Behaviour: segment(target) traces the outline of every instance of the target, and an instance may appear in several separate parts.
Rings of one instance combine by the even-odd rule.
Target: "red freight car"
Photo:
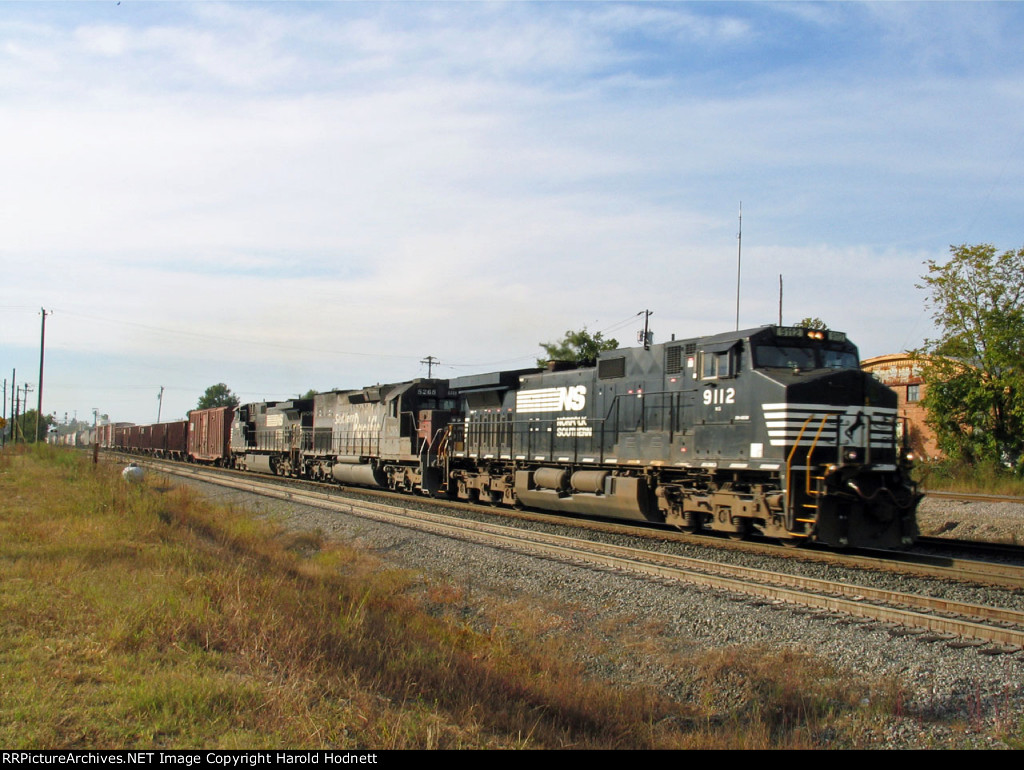
[[[229,407],[217,407],[193,411],[189,413],[188,454],[194,461],[219,465],[227,465],[230,457],[230,438],[233,410]]]
[[[151,439],[150,432],[151,426],[145,425],[134,425],[126,428],[124,432],[124,442],[121,446],[126,450],[133,453],[141,453],[147,449]]]
[[[96,440],[100,447],[106,449],[117,449],[124,448],[126,436],[128,429],[133,424],[125,422],[119,423],[108,423],[103,425],[99,425],[96,430]]]
[[[160,423],[147,427],[149,436],[143,448],[144,452],[160,458],[184,459],[187,448],[187,420],[164,423]]]
[[[179,420],[167,424],[166,442],[164,448],[164,456],[180,460],[185,459],[188,447],[187,444],[188,424],[188,420]]]
[[[128,447],[128,433],[133,424],[124,423],[122,424],[115,424],[113,428],[113,441],[111,448],[120,451],[125,451]]]

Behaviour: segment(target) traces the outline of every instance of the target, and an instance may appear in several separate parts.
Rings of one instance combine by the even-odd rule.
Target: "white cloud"
[[[55,307],[51,344],[65,356],[88,355],[133,368],[103,374],[127,387],[176,373],[182,392],[222,380],[247,392],[345,385],[412,376],[427,353],[461,364],[531,358],[538,342],[585,323],[597,331],[651,307],[658,337],[718,332],[734,323],[736,204],[744,201],[744,325],[775,319],[778,273],[787,276],[787,307],[846,327],[867,353],[885,352],[894,329],[913,328],[921,314],[913,284],[922,262],[975,227],[996,225],[982,240],[1015,236],[1020,156],[1021,61],[1016,42],[993,25],[1016,13],[962,10],[960,16],[901,6],[890,13],[872,6],[457,4],[190,5],[132,4],[115,14],[94,6],[16,7],[23,19],[0,23],[0,173],[12,182],[0,188],[0,259],[9,278],[0,292],[0,307]],[[39,319],[32,309],[5,312],[0,352],[32,361]],[[897,66],[948,42],[960,69]],[[990,49],[975,65],[965,41],[985,41]],[[948,28],[974,12],[986,16],[963,33]],[[919,37],[911,29],[915,17],[928,23]],[[632,340],[629,324],[615,334]]]
[[[752,33],[752,25],[748,20],[726,12],[722,15],[691,12],[685,4],[665,4],[657,5],[632,4],[603,7],[595,13],[581,13],[577,18],[584,24],[616,36],[628,32],[636,32],[654,39],[665,39],[680,43],[721,44],[747,40]]]

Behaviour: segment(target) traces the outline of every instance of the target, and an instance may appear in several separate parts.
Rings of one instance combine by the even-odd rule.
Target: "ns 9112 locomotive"
[[[547,510],[662,522],[692,530],[713,530],[740,537],[755,532],[797,543],[894,548],[910,545],[917,536],[915,512],[920,497],[909,475],[909,454],[901,443],[895,393],[859,368],[858,351],[842,332],[767,326],[736,332],[601,353],[594,365],[497,372],[445,380],[433,379],[318,394],[312,398],[242,405],[230,417],[230,449],[191,454],[259,472],[308,477]],[[208,419],[219,427],[203,434],[218,437],[228,426],[221,413],[190,414],[193,434]]]
[[[556,371],[503,372],[453,379],[447,384],[462,400],[462,420],[449,429],[443,460],[450,491],[461,498],[480,497],[542,509],[664,522],[693,530],[708,529],[741,536],[754,532],[792,542],[817,542],[831,546],[906,547],[917,538],[916,507],[920,497],[909,474],[909,452],[901,443],[895,393],[859,368],[858,349],[840,332],[770,326],[602,353],[594,366]]]

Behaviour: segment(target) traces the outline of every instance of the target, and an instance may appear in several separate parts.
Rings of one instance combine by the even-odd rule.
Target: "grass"
[[[0,745],[12,748],[585,748],[785,748],[856,745],[870,724],[891,721],[896,702],[859,681],[851,684],[820,660],[794,653],[738,648],[709,652],[660,641],[652,620],[605,618],[608,630],[634,620],[639,631],[633,648],[610,647],[595,620],[582,610],[498,600],[386,565],[342,543],[329,542],[319,533],[294,533],[240,511],[210,505],[184,489],[124,483],[116,470],[70,452],[43,447],[0,454],[0,730]],[[672,699],[652,687],[591,676],[583,660],[631,661],[640,656],[679,674],[683,695]]]
[[[915,465],[914,476],[926,490],[1004,495],[1009,496],[1024,496],[1024,477],[1008,469],[988,464],[972,464],[964,462],[948,460],[923,461]]]

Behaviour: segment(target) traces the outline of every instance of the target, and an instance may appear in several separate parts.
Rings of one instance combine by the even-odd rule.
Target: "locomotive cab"
[[[850,544],[891,548],[909,545],[917,536],[915,513],[920,496],[911,478],[898,424],[896,394],[860,368],[856,347],[840,332],[789,327],[771,327],[751,338],[751,361],[754,372],[775,383],[782,398],[762,402],[764,430],[774,454],[784,462],[782,505],[785,529],[795,537],[807,537],[841,547]]]

